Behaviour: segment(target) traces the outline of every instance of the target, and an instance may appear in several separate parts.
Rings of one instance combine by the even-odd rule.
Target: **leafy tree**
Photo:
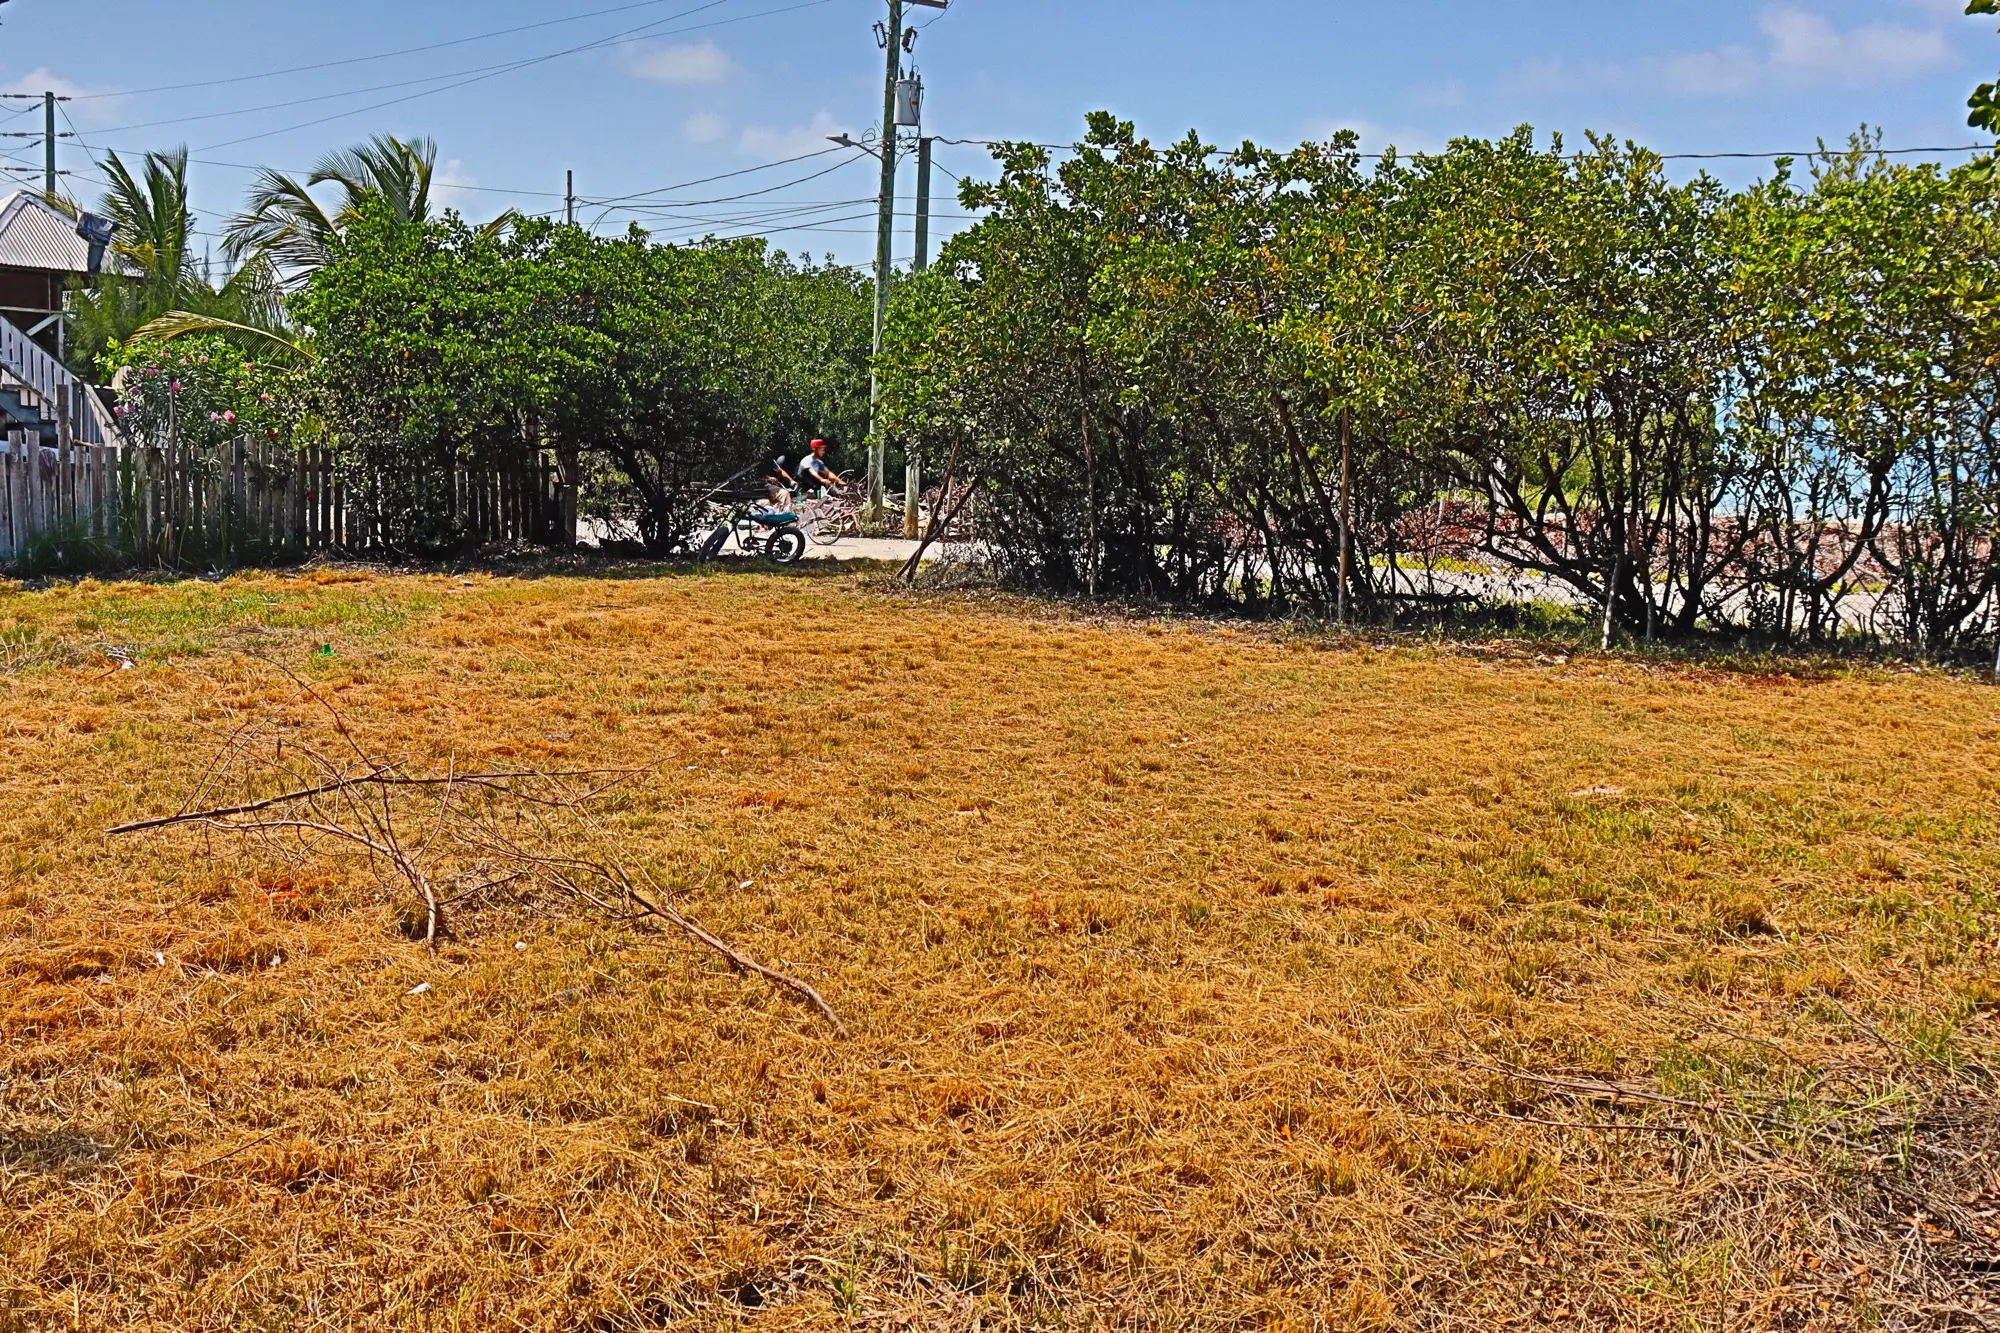
[[[867,309],[863,288],[852,272],[795,265],[751,242],[672,247],[655,246],[640,231],[612,240],[534,219],[506,232],[471,227],[453,215],[425,222],[408,220],[381,199],[366,198],[293,304],[295,317],[311,332],[314,353],[307,379],[313,407],[397,542],[414,546],[450,545],[462,526],[449,481],[453,464],[553,455],[603,517],[631,521],[651,550],[669,549],[687,534],[708,488],[752,463],[759,452],[841,424],[857,432],[865,410]]]
[[[614,351],[562,385],[550,423],[552,438],[586,470],[588,507],[597,517],[634,527],[649,550],[670,549],[695,526],[710,489],[773,452],[798,456],[808,438],[858,439],[865,435],[869,314],[867,289],[851,269],[795,263],[752,240],[670,247],[654,245],[639,230],[618,241],[595,241],[572,229],[524,226],[524,240],[548,232],[568,303]]]
[[[932,274],[900,284],[882,365],[892,427],[958,453],[980,480],[983,530],[1002,574],[1027,584],[1321,613],[1343,602],[1380,617],[1429,597],[1404,562],[1450,552],[1531,575],[1634,635],[1688,635],[1707,625],[1824,636],[1855,626],[1840,606],[1861,584],[1887,584],[1869,624],[1941,652],[2000,615],[1993,448],[2000,284],[1991,186],[1973,174],[1884,165],[1868,143],[1817,164],[1810,190],[1780,176],[1735,196],[1707,177],[1676,184],[1647,150],[1594,137],[1580,154],[1525,131],[1361,169],[1350,138],[1279,153],[1250,145],[1219,154],[1193,136],[1161,150],[1102,114],[1068,160],[1031,145],[1001,145],[993,183],[967,185],[963,203],[989,215],[949,244]]]

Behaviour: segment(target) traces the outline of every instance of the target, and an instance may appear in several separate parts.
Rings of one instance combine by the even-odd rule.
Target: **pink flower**
[[[212,421],[220,421],[221,419],[220,414],[213,412],[209,412],[209,419]]]
[[[177,393],[181,391],[182,387],[181,383],[177,380],[170,383],[170,392]]]
[[[260,401],[267,403],[272,402],[272,395],[268,393],[260,394]]]
[[[233,411],[227,411],[222,415],[222,419],[225,423],[232,424],[237,420],[236,415]]]
[[[143,373],[148,377],[156,377],[158,373],[157,368],[146,368]]]

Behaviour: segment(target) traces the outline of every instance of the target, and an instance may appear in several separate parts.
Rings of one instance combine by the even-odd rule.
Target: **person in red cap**
[[[801,459],[797,472],[801,485],[845,489],[849,483],[825,462],[826,443],[822,438],[811,441],[808,454]]]

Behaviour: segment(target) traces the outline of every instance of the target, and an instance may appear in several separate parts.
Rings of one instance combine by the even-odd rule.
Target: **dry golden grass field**
[[[0,588],[0,1329],[1935,1329],[1993,1327],[2000,1298],[2000,1129],[1994,1111],[2000,689],[1934,673],[1713,668],[1538,654],[1521,646],[1316,641],[1198,622],[1098,619],[993,597],[902,594],[864,575],[635,571],[520,577],[319,573],[201,583]],[[108,826],[254,790],[258,775],[217,763],[249,742],[331,746],[340,715],[360,752],[411,771],[638,769],[581,812],[486,814],[544,852],[622,867],[743,954],[816,986],[847,1028],[653,919],[484,882],[447,907],[435,950],[404,882],[359,849],[190,827],[110,838]],[[397,814],[428,856],[420,798]]]

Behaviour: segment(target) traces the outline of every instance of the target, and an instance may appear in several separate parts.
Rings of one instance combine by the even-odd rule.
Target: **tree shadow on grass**
[[[878,577],[899,572],[901,561],[868,559],[803,561],[792,565],[779,565],[772,561],[727,556],[711,560],[674,557],[555,557],[529,561],[481,561],[452,565],[450,573],[484,573],[521,580],[579,578],[634,582],[744,578],[749,577],[776,578],[803,583],[834,583],[859,575]]]
[[[112,1166],[119,1154],[118,1149],[87,1134],[65,1130],[41,1131],[0,1129],[0,1167],[10,1171],[69,1177],[89,1175]]]

